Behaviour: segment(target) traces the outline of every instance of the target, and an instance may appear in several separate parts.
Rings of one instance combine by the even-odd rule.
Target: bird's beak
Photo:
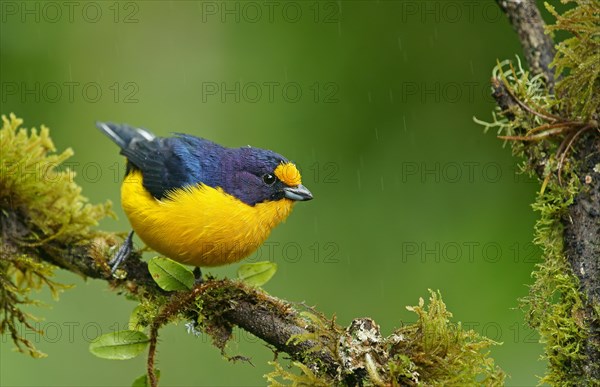
[[[304,186],[300,184],[300,185],[293,187],[283,187],[284,196],[289,199],[296,201],[307,201],[313,199],[311,192]]]

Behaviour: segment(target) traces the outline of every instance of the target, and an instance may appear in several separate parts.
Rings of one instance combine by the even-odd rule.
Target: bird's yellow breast
[[[182,263],[198,266],[217,266],[239,261],[252,253],[266,240],[272,229],[287,217],[291,211],[294,201],[287,199],[261,203],[251,206],[226,193],[220,188],[214,188],[204,185],[182,188],[174,191],[161,201],[153,197],[142,185],[142,174],[138,171],[133,171],[126,176],[121,189],[122,206],[134,230],[149,247],[170,258]]]

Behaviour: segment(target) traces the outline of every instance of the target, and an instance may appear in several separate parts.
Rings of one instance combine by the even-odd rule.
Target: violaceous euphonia
[[[119,124],[98,122],[97,127],[114,141],[121,149],[120,153],[127,158],[126,174],[121,189],[121,205],[133,229],[145,244],[154,250],[178,262],[199,267],[218,266],[236,262],[252,254],[267,238],[274,227],[287,218],[295,202],[313,199],[311,192],[301,184],[301,176],[296,166],[286,158],[272,151],[252,147],[228,148],[205,139],[186,134],[176,134],[172,137],[157,137],[147,130]],[[127,241],[131,245],[131,234]]]

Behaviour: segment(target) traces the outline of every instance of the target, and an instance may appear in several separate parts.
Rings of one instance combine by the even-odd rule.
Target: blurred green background
[[[72,146],[76,155],[69,161],[91,202],[112,201],[119,220],[103,220],[101,228],[125,232],[129,226],[119,206],[119,186],[124,163],[115,146],[93,126],[100,119],[147,127],[159,135],[185,131],[233,147],[248,145],[272,149],[297,162],[316,200],[298,204],[288,221],[274,231],[266,245],[248,260],[275,260],[280,268],[265,290],[290,301],[305,301],[347,326],[355,317],[371,316],[380,324],[384,335],[416,317],[404,308],[428,296],[428,289],[439,289],[456,321],[502,343],[491,350],[498,364],[510,375],[506,385],[534,385],[545,368],[536,334],[525,327],[517,299],[525,295],[539,251],[530,244],[536,215],[530,209],[538,184],[515,173],[517,161],[495,136],[473,123],[472,116],[489,120],[494,104],[489,94],[489,81],[496,59],[513,58],[521,49],[514,31],[492,1],[382,1],[302,2],[176,1],[128,2],[1,2],[1,113],[13,112],[25,119],[25,127],[48,125],[59,150]],[[50,357],[38,361],[14,352],[9,337],[2,337],[0,353],[1,386],[125,386],[144,372],[144,358],[120,362],[97,359],[88,352],[89,341],[100,334],[125,327],[134,303],[109,291],[104,283],[60,272],[59,279],[77,285],[54,303],[46,293],[40,295],[51,307],[32,310],[45,318],[40,324],[47,336],[26,333]],[[158,358],[162,385],[194,386],[264,385],[272,354],[258,339],[238,331],[227,353],[252,357],[253,365],[228,363],[205,337],[194,338],[180,325],[162,329]],[[239,264],[207,271],[219,276],[233,276]]]

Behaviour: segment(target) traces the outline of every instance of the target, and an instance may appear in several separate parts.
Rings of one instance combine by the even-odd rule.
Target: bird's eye
[[[276,179],[276,177],[270,174],[266,174],[262,176],[263,180],[267,185],[271,185],[275,183]]]

